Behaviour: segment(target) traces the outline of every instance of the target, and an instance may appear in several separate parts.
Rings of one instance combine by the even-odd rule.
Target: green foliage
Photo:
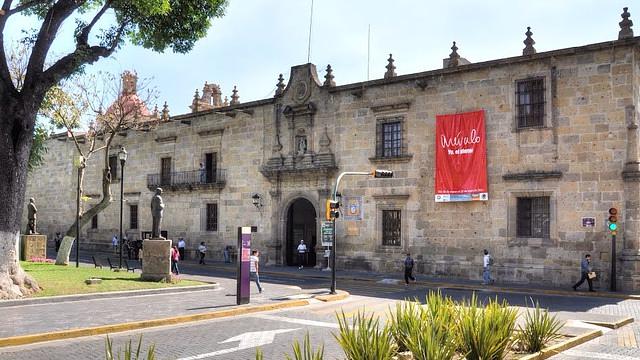
[[[427,297],[426,305],[420,308],[420,319],[418,328],[410,332],[406,344],[416,360],[450,360],[455,356],[458,345],[458,338],[454,331],[449,330],[456,327],[458,313],[455,304],[451,298],[443,296],[440,291],[436,292],[430,291]]]
[[[314,351],[311,345],[309,334],[307,331],[304,338],[302,348],[299,343],[296,339],[293,344],[293,358],[286,354],[285,355],[286,360],[322,360],[324,357],[324,345],[321,345],[317,351]]]
[[[44,160],[44,156],[47,152],[47,148],[45,142],[48,137],[48,131],[46,127],[40,124],[37,124],[34,130],[33,140],[33,144],[29,155],[28,166],[28,170],[31,171],[43,164]]]
[[[474,293],[471,299],[460,308],[460,314],[459,321],[457,326],[460,338],[460,351],[465,354],[467,360],[500,360],[504,358],[513,341],[512,333],[514,332],[517,315],[517,310],[509,307],[505,300],[501,304],[497,300],[490,300],[487,305],[483,308]]]
[[[255,360],[263,360],[264,358],[264,354],[260,348],[257,348],[256,351]]]
[[[345,353],[347,360],[391,360],[397,351],[397,346],[394,341],[388,326],[380,327],[378,318],[371,315],[366,317],[364,312],[359,311],[352,320],[350,325],[345,313],[337,314],[337,318],[339,327],[339,333],[333,335]]]
[[[526,352],[533,353],[538,352],[550,342],[561,337],[559,333],[560,329],[564,326],[564,322],[549,314],[548,310],[541,309],[537,301],[533,310],[526,311],[525,316],[525,325],[523,329],[520,325],[517,337],[518,341]]]
[[[398,347],[398,352],[403,352],[409,350],[407,343],[410,337],[421,328],[421,320],[422,311],[418,302],[412,301],[407,301],[403,302],[397,302],[395,305],[395,312],[390,309],[389,324],[389,329]]]
[[[142,345],[142,335],[140,335],[137,346],[137,347],[134,353],[132,345],[132,341],[130,338],[128,343],[125,343],[124,354],[120,351],[114,354],[113,350],[112,341],[107,334],[105,342],[105,356],[106,360],[143,360],[141,359],[154,360],[155,358],[155,344],[150,345],[147,350],[147,353],[145,357],[141,357]]]

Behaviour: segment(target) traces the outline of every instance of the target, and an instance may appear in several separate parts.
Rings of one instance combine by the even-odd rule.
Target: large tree
[[[181,53],[191,50],[195,42],[206,34],[212,19],[223,15],[226,0],[109,0],[105,1],[91,0],[3,0],[0,9],[0,110],[0,195],[0,298],[18,298],[37,290],[37,284],[20,268],[17,256],[17,247],[23,208],[29,155],[32,146],[37,114],[48,91],[61,82],[87,65],[109,56],[121,46],[126,39],[135,44],[161,52],[168,48]],[[7,22],[20,15],[37,17],[40,25],[31,38],[31,49],[23,84],[19,90],[15,85],[9,70],[5,48],[4,36]],[[72,39],[76,45],[71,52],[52,60],[50,50],[64,23],[75,20],[76,26]]]

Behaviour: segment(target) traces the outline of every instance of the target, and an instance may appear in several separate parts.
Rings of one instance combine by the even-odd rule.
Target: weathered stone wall
[[[172,157],[172,171],[196,170],[206,152],[218,152],[218,167],[226,170],[226,185],[220,189],[168,191],[163,195],[166,206],[164,226],[172,240],[184,235],[189,250],[204,240],[217,258],[225,245],[235,245],[238,226],[258,225],[253,244],[262,251],[265,262],[282,264],[287,233],[287,211],[295,199],[305,198],[315,206],[319,233],[326,200],[338,174],[343,171],[367,171],[376,167],[394,170],[394,178],[345,177],[340,189],[343,196],[364,196],[363,221],[337,221],[339,268],[399,272],[403,253],[410,251],[417,260],[419,273],[479,280],[481,276],[481,249],[488,248],[496,258],[495,277],[501,281],[542,283],[567,286],[579,276],[579,262],[586,252],[593,255],[601,286],[608,286],[611,241],[604,225],[609,207],[620,209],[619,251],[637,255],[639,227],[635,225],[640,201],[637,180],[623,181],[622,172],[638,142],[630,147],[629,106],[634,117],[639,105],[640,69],[637,38],[426,72],[336,87],[321,86],[313,67],[305,65],[292,68],[291,78],[285,92],[276,98],[175,117],[152,132],[131,132],[115,139],[114,152],[123,144],[129,153],[125,175],[125,229],[129,223],[128,204],[139,204],[139,230],[151,230],[149,204],[152,193],[147,187],[147,175],[159,173],[161,157]],[[434,203],[435,115],[469,111],[485,109],[489,202]],[[54,229],[70,222],[75,208],[75,178],[71,167],[72,143],[52,140],[46,166],[31,174],[28,195],[37,198],[40,222],[52,239]],[[515,81],[531,77],[545,78],[545,127],[516,130]],[[516,234],[516,200],[522,196],[550,196],[550,238],[517,238]],[[377,119],[402,116],[408,156],[397,160],[375,160]],[[402,210],[402,246],[381,246],[381,213],[385,208]],[[117,232],[119,215],[119,184],[113,184],[114,202],[99,218],[99,231],[91,234],[92,242],[110,242],[111,234]],[[636,258],[618,262],[624,277],[619,279],[625,288],[638,288]],[[204,231],[203,210],[210,201],[218,204],[218,232]],[[309,141],[307,155],[296,157],[295,136],[302,126]],[[311,159],[318,154],[333,154],[338,169],[323,168]],[[86,193],[100,194],[99,171],[87,176]],[[540,179],[513,180],[504,176],[533,172],[557,174]],[[281,162],[280,176],[263,175],[264,166]],[[595,228],[582,228],[581,217],[596,217]],[[264,206],[257,210],[250,198],[257,192]],[[309,163],[313,172],[295,168]],[[52,186],[62,191],[44,192],[45,186]],[[307,87],[297,87],[302,80]]]

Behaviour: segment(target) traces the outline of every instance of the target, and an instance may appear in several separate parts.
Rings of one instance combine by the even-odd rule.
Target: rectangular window
[[[522,197],[517,199],[517,236],[520,237],[543,238],[549,238],[550,234],[550,197]]]
[[[389,158],[400,157],[406,155],[406,145],[403,136],[404,119],[401,116],[392,118],[378,119],[376,131],[377,132],[376,157],[379,158]]]
[[[130,229],[138,229],[138,205],[130,205]]]
[[[91,228],[94,229],[98,229],[98,216],[97,214],[93,216],[91,220]]]
[[[382,230],[383,234],[382,243],[385,246],[401,246],[401,210],[382,210]]]
[[[540,127],[544,126],[545,108],[545,97],[544,78],[535,78],[531,79],[521,80],[516,82],[517,121],[517,126],[519,129],[523,128]]]
[[[109,164],[111,175],[111,179],[114,180],[119,179],[118,174],[118,159],[117,155],[110,155],[109,158]]]
[[[206,183],[215,183],[216,181],[217,156],[217,153],[206,153],[205,156],[205,177]]]
[[[218,227],[218,217],[217,204],[207,204],[206,211],[206,231],[217,231]]]
[[[167,157],[165,158],[161,158],[161,166],[160,179],[161,185],[170,185],[171,183],[171,157]]]

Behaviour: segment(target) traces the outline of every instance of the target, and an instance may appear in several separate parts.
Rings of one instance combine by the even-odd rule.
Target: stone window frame
[[[548,238],[550,230],[550,197],[546,196],[526,197],[521,196],[516,198],[516,236],[519,237],[532,238],[539,237]],[[525,214],[520,211],[521,205],[524,205],[529,202],[530,207],[528,210],[528,221],[525,222]],[[542,220],[542,224],[539,225],[539,229],[534,225],[536,222],[535,216],[538,215]],[[546,226],[543,224],[545,223],[544,219],[546,216]],[[527,230],[528,234],[524,234],[525,230]],[[537,231],[542,232],[537,234]]]
[[[549,129],[552,125],[552,108],[553,102],[551,78],[552,80],[552,69],[531,73],[526,76],[520,77],[514,77],[512,80],[512,90],[510,93],[511,100],[513,105],[513,131],[517,132],[528,131],[535,131],[543,129]],[[526,81],[539,80],[539,79],[543,80],[544,94],[544,105],[543,107],[544,111],[541,125],[522,127],[519,126],[518,117],[518,98],[517,100],[518,83]]]
[[[408,161],[413,157],[408,151],[408,138],[406,114],[396,114],[394,115],[389,115],[381,116],[376,118],[375,143],[375,156],[368,159],[372,162],[401,162]],[[401,138],[400,153],[399,155],[389,156],[384,156],[384,134],[383,132],[385,124],[396,123],[396,122],[400,123]]]
[[[396,250],[400,252],[405,252],[408,246],[408,233],[407,202],[409,195],[400,194],[398,195],[373,195],[376,202],[376,244],[379,249],[386,250]],[[400,217],[401,225],[400,234],[400,245],[383,245],[382,235],[383,233],[383,210],[400,210]]]
[[[554,245],[555,241],[558,237],[557,222],[557,195],[555,191],[551,190],[523,190],[521,191],[512,191],[507,193],[507,238],[509,246],[547,246]],[[517,199],[526,197],[549,197],[549,238],[539,237],[522,237],[517,235]]]

